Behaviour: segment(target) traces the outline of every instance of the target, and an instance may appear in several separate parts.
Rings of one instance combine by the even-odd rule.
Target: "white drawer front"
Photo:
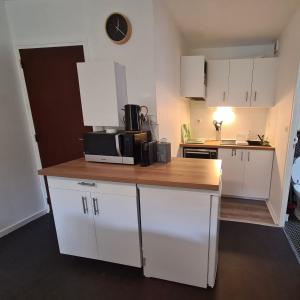
[[[94,180],[82,179],[77,179],[58,177],[48,177],[48,182],[49,188],[56,188],[76,190],[80,191],[95,192],[110,194],[116,194],[130,196],[134,196],[135,198],[136,192],[136,185],[131,183],[111,182],[98,181]]]

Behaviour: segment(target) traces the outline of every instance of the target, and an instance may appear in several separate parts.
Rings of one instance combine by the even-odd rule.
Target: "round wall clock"
[[[123,44],[128,41],[131,35],[131,26],[130,22],[127,17],[119,13],[113,13],[107,18],[106,23],[106,32],[109,38],[115,43],[119,44]]]

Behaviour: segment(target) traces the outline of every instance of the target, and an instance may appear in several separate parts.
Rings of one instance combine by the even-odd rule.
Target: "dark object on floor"
[[[300,222],[296,217],[291,215],[288,221],[289,222],[286,222],[284,227],[284,231],[293,250],[297,259],[299,264],[300,264]]]
[[[270,300],[299,299],[300,269],[286,238],[282,230],[278,228],[231,222],[221,222],[220,231],[220,246],[219,267],[215,289],[202,289],[160,280],[143,278],[141,270],[124,266],[69,256],[59,254],[54,226],[51,214],[47,215],[16,231],[0,240],[0,300],[7,300],[13,299],[22,300],[69,300],[108,300],[118,299],[143,300],[166,299],[175,300],[219,300]]]

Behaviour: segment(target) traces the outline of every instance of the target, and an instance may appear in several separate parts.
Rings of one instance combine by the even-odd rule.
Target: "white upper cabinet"
[[[189,98],[205,98],[206,89],[205,84],[205,56],[182,56],[181,59],[181,96]]]
[[[229,77],[229,60],[209,60],[207,63],[207,67],[209,71],[207,74],[207,101],[210,106],[219,106],[221,105],[226,106],[228,99]]]
[[[121,109],[128,103],[127,95],[126,74],[125,67],[112,61],[99,61],[97,62],[91,62],[77,63],[77,66],[79,82],[81,99],[83,115],[84,125],[89,126],[123,126],[123,113]]]
[[[210,60],[208,63],[207,77],[208,75],[207,90],[207,105],[212,107],[217,106],[246,107],[270,107],[274,105],[275,83],[278,58],[257,58],[255,59],[242,59],[220,60]]]
[[[269,107],[274,105],[275,93],[276,75],[278,60],[277,58],[258,58],[254,60],[253,75],[252,87],[251,106],[260,107]]]
[[[229,86],[228,105],[235,107],[250,107],[251,87],[252,80],[253,60],[251,59],[236,59],[234,60],[230,60],[230,65]]]

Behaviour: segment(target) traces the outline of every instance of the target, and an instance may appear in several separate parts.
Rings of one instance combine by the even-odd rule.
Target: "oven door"
[[[184,148],[183,153],[185,158],[190,158],[207,159],[217,159],[217,149],[208,149],[190,148]]]

